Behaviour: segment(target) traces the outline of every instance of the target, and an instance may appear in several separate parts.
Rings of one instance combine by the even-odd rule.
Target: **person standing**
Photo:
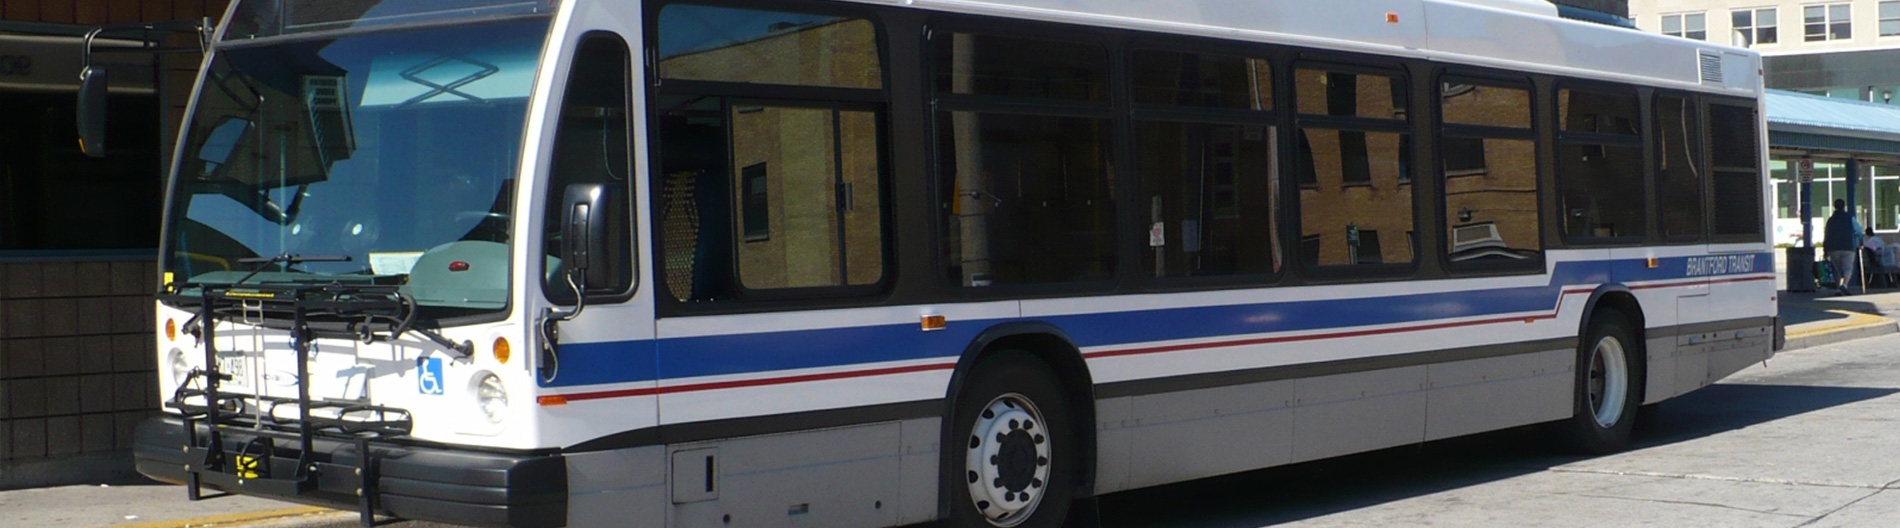
[[[1848,294],[1849,277],[1852,276],[1855,254],[1861,244],[1860,231],[1853,216],[1846,211],[1844,199],[1833,200],[1834,213],[1827,220],[1825,228],[1824,250],[1838,282],[1838,293],[1844,295]]]

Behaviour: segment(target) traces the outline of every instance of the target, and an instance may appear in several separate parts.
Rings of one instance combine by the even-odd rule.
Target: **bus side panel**
[[[1429,441],[1566,418],[1573,413],[1572,381],[1575,375],[1575,352],[1573,348],[1561,348],[1532,353],[1428,365],[1429,385],[1425,440]]]
[[[1127,487],[1133,488],[1165,484],[1289,463],[1291,459],[1294,431],[1294,381],[1285,380],[1269,382],[1175,392],[1129,398],[1136,426],[1129,431],[1128,440],[1131,444]]]
[[[925,465],[903,457],[906,450],[931,451],[903,444],[905,425],[900,421],[668,446],[672,497],[668,525],[677,528],[743,526],[868,528],[898,525],[900,511],[914,509],[904,507],[907,486],[897,486],[904,467],[929,467],[934,478],[935,456]],[[914,430],[921,435],[930,427],[918,423]],[[934,495],[929,503],[934,512]]]
[[[1294,431],[1293,462],[1301,462],[1419,442],[1425,437],[1426,399],[1424,392],[1427,375],[1427,367],[1416,366],[1366,372],[1305,378],[1295,380],[1296,408],[1294,412]]]
[[[665,475],[665,449],[658,445],[637,448],[587,453],[572,453],[565,455],[569,480],[568,521],[572,527],[611,527],[626,526],[632,519],[662,519],[666,512],[668,498]]]

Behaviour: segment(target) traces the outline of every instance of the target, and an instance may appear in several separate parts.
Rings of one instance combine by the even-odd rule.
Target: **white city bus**
[[[1640,408],[1699,388],[1771,355],[1779,335],[1767,225],[1760,61],[1754,52],[1561,18],[1550,4],[1531,0],[1218,1],[1060,0],[237,0],[214,35],[176,153],[164,230],[157,344],[165,412],[138,429],[138,470],[161,481],[358,510],[362,513],[487,526],[894,526],[942,519],[955,526],[1058,526],[1078,498],[1542,422],[1590,452],[1623,446]]]

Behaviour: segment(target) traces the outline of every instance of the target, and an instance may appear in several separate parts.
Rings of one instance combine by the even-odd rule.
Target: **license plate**
[[[248,387],[250,383],[249,362],[242,356],[218,358],[218,367],[221,373],[231,377],[230,381],[224,382],[235,385]]]

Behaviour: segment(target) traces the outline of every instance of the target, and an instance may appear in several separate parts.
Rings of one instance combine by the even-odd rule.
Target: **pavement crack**
[[[1581,493],[1572,495],[1584,497],[1633,501],[1650,503],[1697,506],[1717,508],[1759,514],[1798,518],[1807,518],[1806,515],[1767,510],[1753,509],[1718,503],[1652,498],[1602,494],[1588,494]]]
[[[1750,477],[1735,477],[1711,475],[1631,471],[1617,471],[1571,468],[1549,468],[1549,472],[1625,476],[1631,476],[1673,479],[1765,484],[1875,490],[1892,489],[1899,481],[1883,484],[1861,484]]]
[[[1885,491],[1884,487],[1883,489],[1877,489],[1870,493],[1840,506],[1822,513],[1794,527],[1799,528],[1813,525],[1834,514],[1877,495]]]

